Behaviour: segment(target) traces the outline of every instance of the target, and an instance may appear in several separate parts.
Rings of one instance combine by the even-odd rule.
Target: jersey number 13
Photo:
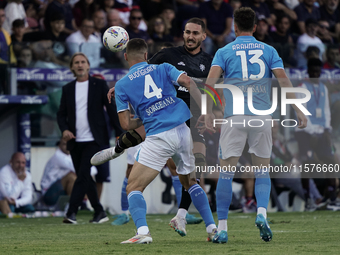
[[[240,56],[241,60],[242,76],[242,77],[244,81],[248,80],[248,78],[252,80],[257,80],[262,79],[265,73],[265,65],[263,61],[259,58],[263,55],[263,51],[261,50],[249,50],[248,53],[248,55],[253,55],[249,60],[250,63],[253,64],[258,64],[260,68],[260,72],[257,74],[248,74],[248,69],[247,60],[246,51],[236,51],[236,55],[239,56]]]

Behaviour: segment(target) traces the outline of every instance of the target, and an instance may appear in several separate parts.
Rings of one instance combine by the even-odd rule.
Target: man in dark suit
[[[96,185],[90,174],[91,165],[90,160],[93,155],[98,151],[103,149],[109,147],[109,134],[107,128],[104,112],[104,105],[117,135],[121,135],[122,130],[119,123],[115,104],[110,104],[107,98],[108,86],[104,80],[94,78],[89,75],[90,64],[88,59],[84,53],[76,53],[71,57],[70,68],[77,79],[67,84],[63,87],[61,101],[59,110],[57,114],[57,119],[59,127],[62,132],[62,136],[67,142],[67,147],[70,152],[77,176],[70,199],[68,212],[62,222],[76,224],[76,216],[78,209],[85,195],[87,195],[95,211],[93,219],[89,222],[98,223],[102,223],[109,220],[100,203],[97,193]]]

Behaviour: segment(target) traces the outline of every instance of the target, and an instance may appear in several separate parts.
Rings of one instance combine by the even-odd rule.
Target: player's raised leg
[[[135,130],[128,130],[128,131],[122,134],[119,138],[115,147],[111,147],[107,149],[97,152],[91,159],[91,164],[97,166],[95,165],[100,165],[108,161],[118,157],[123,154],[124,150],[137,145],[141,143],[145,138],[145,130],[141,135],[139,129],[137,133]]]
[[[149,232],[149,229],[146,220],[146,203],[142,193],[148,185],[160,172],[137,162],[135,162],[131,172],[128,180],[128,184],[126,189],[128,196],[129,211],[130,211],[133,220],[137,228],[137,234],[133,237],[125,241],[121,242],[122,244],[133,243],[152,243],[152,238]]]

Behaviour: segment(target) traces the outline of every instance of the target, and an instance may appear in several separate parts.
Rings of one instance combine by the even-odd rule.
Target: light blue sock
[[[146,207],[146,203],[142,194],[142,192],[138,191],[131,191],[133,192],[129,193],[128,198],[129,210],[133,220],[137,228],[144,226],[147,226],[146,217],[146,211],[147,211]]]
[[[182,193],[182,185],[180,181],[178,176],[172,176],[172,184],[175,191],[176,198],[178,207],[179,207],[181,201]]]
[[[230,205],[232,201],[232,181],[235,173],[233,172],[221,172],[219,177],[217,186],[216,191],[216,201],[218,220],[223,220],[228,219],[228,214]]]
[[[126,192],[126,187],[128,183],[128,179],[125,177],[124,179],[122,188],[121,193],[121,207],[122,211],[127,211],[129,206],[128,201],[128,200]]]
[[[268,205],[270,196],[271,186],[271,182],[268,169],[266,170],[261,169],[255,172],[255,174],[256,181],[255,182],[255,195],[257,203],[257,208],[262,207],[266,209]]]
[[[207,197],[205,193],[201,187],[197,184],[195,184],[189,188],[188,192],[190,195],[193,203],[196,208],[199,212],[205,223],[206,227],[210,225],[211,224],[215,224],[212,214]]]

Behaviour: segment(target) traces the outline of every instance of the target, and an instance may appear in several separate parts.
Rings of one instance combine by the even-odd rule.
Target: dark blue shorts
[[[96,166],[98,174],[97,172],[97,175],[95,177],[97,183],[108,182],[110,182],[110,175],[109,162],[107,162],[101,165],[97,166]]]

